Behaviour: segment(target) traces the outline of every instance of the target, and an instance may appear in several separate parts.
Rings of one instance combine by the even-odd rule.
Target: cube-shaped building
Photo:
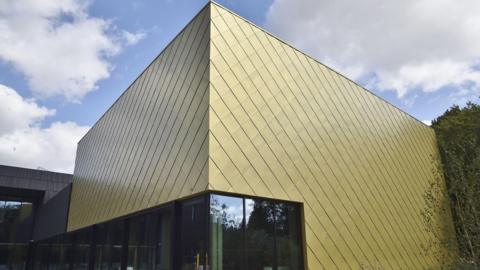
[[[436,269],[442,264],[440,258],[427,252],[425,247],[448,253],[434,238],[436,228],[427,228],[421,214],[428,205],[423,195],[437,176],[435,160],[437,153],[435,135],[432,129],[333,70],[217,4],[209,2],[129,87],[78,144],[67,228],[68,233],[37,243],[34,267],[40,268],[67,264],[74,269],[192,269],[230,270],[359,269]],[[453,237],[453,230],[442,230],[445,238]]]

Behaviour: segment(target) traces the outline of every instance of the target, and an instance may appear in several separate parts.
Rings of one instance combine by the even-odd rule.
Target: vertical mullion
[[[180,269],[181,265],[181,254],[180,254],[182,242],[180,231],[181,233],[181,209],[179,201],[174,201],[172,209],[172,234],[170,255],[171,257],[171,264],[173,265],[173,269]]]
[[[154,227],[153,244],[154,245],[153,252],[153,259],[152,263],[153,263],[151,270],[156,270],[157,259],[158,251],[159,235],[160,235],[158,231],[161,226],[161,218],[162,220],[161,210],[160,210],[155,213],[152,214],[152,216],[157,218],[156,222],[156,226]]]
[[[123,222],[123,232],[122,243],[120,261],[120,269],[122,270],[126,270],[128,261],[128,249],[129,235],[129,231],[130,219],[125,219]],[[112,248],[113,250],[113,246],[112,244]]]
[[[27,247],[26,260],[25,265],[25,269],[28,270],[33,269],[32,265],[33,261],[32,251],[34,254],[34,244],[32,240],[30,240]]]
[[[76,235],[72,233],[70,233],[70,237],[67,237],[68,243],[70,246],[69,253],[67,254],[68,266],[68,270],[73,270],[73,266],[74,260],[75,249]]]
[[[51,243],[48,242],[48,240],[46,241],[47,251],[47,255],[48,253],[47,260],[47,269],[50,270],[51,268],[51,262],[53,257],[52,254],[52,247]]]
[[[246,265],[247,258],[246,253],[247,252],[246,247],[246,207],[245,198],[242,198],[243,204],[243,237],[242,241],[243,246],[242,257],[243,255],[241,269],[244,270],[246,270],[247,263]]]
[[[295,205],[297,229],[298,238],[299,244],[300,258],[301,260],[300,265],[301,263],[300,268],[306,270],[306,247],[305,249],[306,242],[306,238],[304,226],[304,218],[303,203],[302,205],[298,204],[299,205]]]
[[[96,241],[95,234],[97,230],[97,226],[94,225],[90,231],[90,252],[88,260],[88,270],[94,270],[95,259],[96,253]]]
[[[272,207],[273,213],[272,211],[273,217],[273,230],[274,236],[273,234],[274,241],[274,245],[273,262],[273,269],[276,270],[277,270],[277,235],[276,216],[276,206],[277,204],[275,202],[271,201],[272,205]]]
[[[34,260],[31,259],[32,255],[30,254],[35,254],[35,247],[34,240],[36,224],[38,208],[39,203],[40,205],[40,201],[41,200],[37,199],[31,202],[32,204],[32,209],[31,216],[32,222],[30,232],[29,240],[29,244],[27,250],[27,257],[26,270],[33,270],[34,268]]]
[[[205,205],[205,209],[204,211],[206,215],[204,225],[205,223],[204,233],[205,231],[204,240],[204,262],[203,264],[205,265],[204,269],[208,268],[207,267],[209,250],[210,226],[210,197],[211,197],[209,192],[205,196],[204,201]]]
[[[77,235],[76,233],[72,233],[70,239],[70,243],[72,246],[72,255],[70,257],[70,270],[73,270],[75,265],[75,257],[77,245],[76,245],[75,241],[77,237]],[[87,270],[91,270],[88,267],[88,263],[87,266]]]

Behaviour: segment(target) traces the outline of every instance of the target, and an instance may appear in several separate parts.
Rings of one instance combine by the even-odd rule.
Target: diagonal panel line
[[[355,256],[354,252],[353,255]],[[241,82],[240,84],[242,84]],[[221,16],[220,15],[220,17],[221,17]],[[233,50],[233,49],[232,48],[232,50]],[[360,232],[361,232],[361,231],[360,230]],[[354,239],[355,239],[355,238],[354,237]],[[358,260],[358,259],[357,258],[357,260]]]
[[[164,95],[158,95],[155,101],[155,106],[148,116],[149,119],[152,119],[153,123],[149,125],[147,139],[143,145],[140,156],[146,156],[143,162],[136,162],[134,171],[136,179],[131,182],[136,184],[132,187],[137,192],[132,192],[129,198],[133,203],[130,204],[129,211],[139,208],[138,202],[139,204],[138,198],[140,194],[145,194],[141,192],[143,189],[146,178],[141,176],[141,172],[145,169],[143,165],[147,162],[150,163],[155,156],[150,157],[150,153],[155,154],[151,152],[151,146],[154,142],[158,129],[163,121],[170,99],[174,93],[178,82],[178,77],[183,71],[185,67],[187,59],[190,59],[189,55],[192,51],[190,46],[188,50],[186,55],[184,52],[186,45],[180,54],[185,56],[185,62],[181,62],[181,66],[173,87],[169,86],[172,82],[171,78],[162,80],[162,84],[159,86],[159,89],[165,89]],[[172,76],[177,73],[176,71],[180,64],[177,58],[175,67],[172,72],[168,72]],[[197,18],[201,25],[197,27],[203,27],[205,23],[205,16]],[[194,40],[197,40],[198,34],[201,31],[195,31]],[[160,116],[155,113],[163,108]],[[189,37],[185,40],[190,40],[191,32],[190,31]],[[195,24],[193,24],[191,29],[195,29]],[[148,148],[148,152],[145,155],[144,153]],[[191,47],[196,43],[191,43]],[[160,99],[160,103],[158,106],[157,104]],[[185,74],[189,73],[188,69]],[[171,88],[171,92],[167,90]],[[169,95],[168,99],[165,97]],[[167,103],[163,104],[165,100]],[[190,60],[194,62],[194,59]],[[154,127],[156,127],[154,132]]]

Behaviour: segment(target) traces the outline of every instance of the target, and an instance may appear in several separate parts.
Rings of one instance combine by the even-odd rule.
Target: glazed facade
[[[261,198],[234,196],[223,194],[208,193],[199,196],[170,203],[127,216],[64,234],[35,243],[33,249],[35,253],[32,264],[34,269],[116,270],[127,269],[152,270],[184,269],[189,270],[210,269],[214,270],[269,269],[303,269],[301,225],[300,219],[301,205],[294,203]]]
[[[440,245],[437,239],[454,239],[449,213],[436,217],[436,226],[427,226],[422,216],[428,206],[424,196],[433,182],[439,181],[444,189],[443,179],[438,169],[435,135],[432,129],[338,73],[219,5],[210,1],[131,85],[79,143],[77,153],[68,218],[67,233],[36,244],[35,268],[48,269],[195,269],[241,270],[348,269],[437,269],[455,253]],[[445,201],[443,192],[438,200]]]

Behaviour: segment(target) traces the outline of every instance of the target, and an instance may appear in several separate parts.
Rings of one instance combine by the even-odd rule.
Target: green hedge
[[[461,260],[462,268],[468,265],[474,269],[480,265],[480,105],[470,102],[465,107],[453,106],[442,115],[432,122],[432,126],[436,132],[439,149],[449,197],[451,206]]]

